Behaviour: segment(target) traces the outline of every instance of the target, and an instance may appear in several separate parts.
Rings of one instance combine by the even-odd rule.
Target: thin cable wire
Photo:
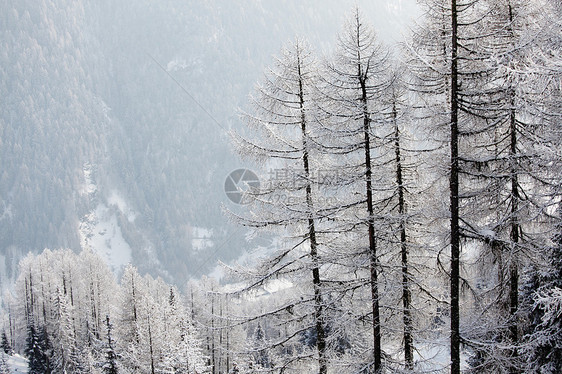
[[[203,110],[212,121],[224,131],[228,132],[228,130],[223,126],[221,124],[199,101],[176,79],[168,70],[153,57],[150,53],[146,52],[146,53],[159,67],[163,71],[175,82],[177,86],[181,88],[181,89],[193,102]]]

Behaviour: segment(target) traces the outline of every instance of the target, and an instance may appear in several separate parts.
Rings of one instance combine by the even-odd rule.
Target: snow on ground
[[[191,242],[193,250],[197,252],[205,249],[214,247],[214,243],[211,239],[213,235],[213,230],[205,228],[197,227],[191,227],[192,238]]]
[[[128,221],[132,223],[136,218],[136,214],[128,205],[123,197],[116,191],[112,191],[112,192],[108,199],[107,198],[107,203],[111,206],[115,206],[127,217]]]
[[[0,205],[0,221],[7,219],[11,220],[13,217],[12,206],[11,204],[7,204],[3,199]]]
[[[415,342],[416,349],[414,353],[414,358],[418,368],[424,371],[434,371],[438,372],[447,368],[450,362],[450,356],[448,346],[448,340],[442,337],[436,337],[434,341]]]
[[[129,222],[133,222],[136,218],[135,212],[130,208],[121,194],[117,191],[112,191],[107,201],[107,205],[103,203],[99,203],[95,209],[82,218],[79,229],[81,244],[81,248],[90,248],[101,256],[111,268],[116,272],[126,265],[131,262],[132,251],[129,245],[124,238],[117,217],[117,210],[126,216]],[[93,172],[95,168],[90,162],[83,165],[84,181],[84,185],[82,193],[89,194],[93,202],[99,200],[94,196],[98,189],[94,179],[95,176]]]
[[[82,194],[86,194],[90,195],[94,194],[97,190],[97,187],[93,181],[92,175],[92,171],[93,167],[90,163],[84,163],[83,167],[84,181],[84,185],[81,191]]]
[[[100,255],[114,271],[117,271],[126,265],[131,262],[131,258],[132,252],[131,248],[124,238],[117,219],[117,215],[115,211],[104,204],[100,203],[94,211],[84,217],[80,226],[80,230],[81,244],[82,248],[90,248]]]
[[[28,373],[28,360],[18,354],[14,354],[13,356],[8,356],[7,363],[8,361],[8,365],[10,368],[10,373]]]

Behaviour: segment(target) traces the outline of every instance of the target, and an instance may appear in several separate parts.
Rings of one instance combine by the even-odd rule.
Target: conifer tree
[[[52,361],[53,371],[58,372],[74,372],[79,364],[80,360],[79,353],[79,342],[77,342],[69,303],[66,295],[64,295],[63,290],[57,287],[53,299],[54,303],[53,308],[53,315],[49,323],[49,329],[52,339],[51,343],[53,348]]]
[[[5,331],[3,331],[2,334],[0,346],[3,352],[8,355],[11,355],[13,351],[13,348],[12,348],[8,339]]]
[[[1,352],[0,353],[0,374],[10,374],[10,368],[8,364],[7,357],[7,355],[6,355]]]
[[[28,367],[31,374],[47,374],[52,372],[50,360],[50,354],[51,346],[45,329],[41,326],[38,331],[33,324],[28,326],[28,333],[25,353],[29,361]]]
[[[106,315],[106,320],[107,346],[105,350],[105,357],[106,361],[103,365],[103,370],[105,374],[118,374],[117,363],[117,356],[115,351],[114,344],[112,337],[112,324],[110,323],[110,319],[109,315]]]
[[[255,351],[253,358],[257,368],[259,369],[263,368],[266,369],[271,367],[271,364],[268,351],[262,347],[267,346],[265,340],[265,334],[263,330],[260,322],[258,320],[255,330],[253,338],[255,342],[253,347]]]
[[[559,206],[553,239],[553,245],[547,253],[547,270],[534,268],[530,269],[531,274],[529,284],[524,290],[524,294],[531,304],[527,329],[528,333],[525,337],[526,342],[524,351],[527,357],[526,368],[526,373],[533,373],[554,374],[562,371],[562,221],[560,217],[561,208]]]

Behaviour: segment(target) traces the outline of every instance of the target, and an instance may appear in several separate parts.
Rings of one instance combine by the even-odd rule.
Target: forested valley
[[[329,52],[303,37],[288,40],[274,57],[239,112],[243,125],[230,128],[230,143],[248,167],[234,176],[240,200],[221,206],[224,216],[246,230],[244,239],[250,249],[240,260],[222,264],[224,278],[195,277],[179,287],[128,265],[116,273],[95,251],[49,250],[27,256],[19,262],[16,281],[3,295],[1,374],[9,372],[9,358],[15,352],[28,358],[29,373],[462,373],[530,373],[553,374],[562,372],[562,54],[562,2],[555,0],[421,0],[422,13],[401,43],[389,46],[377,36],[375,24],[358,8],[350,8]]]

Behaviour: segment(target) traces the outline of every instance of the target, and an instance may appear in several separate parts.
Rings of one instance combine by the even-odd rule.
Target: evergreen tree
[[[553,374],[562,372],[562,221],[558,215],[558,223],[555,227],[556,232],[553,238],[553,246],[548,253],[546,270],[533,267],[531,272],[529,284],[525,289],[525,295],[533,305],[529,315],[529,324],[527,328],[526,343],[524,350],[527,354],[527,373]],[[558,207],[558,213],[562,213],[562,208]]]
[[[253,355],[253,359],[258,369],[263,368],[267,369],[271,367],[271,361],[267,350],[262,347],[268,346],[265,341],[265,334],[262,327],[260,322],[258,322],[253,336],[254,344],[253,350],[255,351]]]
[[[5,331],[3,331],[2,334],[0,346],[2,350],[5,354],[10,355],[13,353],[13,348],[12,348],[8,339]]]
[[[7,361],[7,355],[6,355],[1,352],[0,353],[0,374],[10,374],[10,368]]]
[[[143,337],[141,328],[142,324],[142,306],[144,299],[143,281],[136,268],[129,264],[124,270],[121,280],[119,307],[120,313],[118,322],[116,327],[118,338],[117,342],[119,351],[122,352],[123,365],[133,371],[140,371],[142,364],[140,357],[142,353],[144,342],[141,343]]]
[[[30,374],[47,374],[51,373],[50,357],[51,351],[50,343],[45,329],[41,326],[38,331],[33,324],[28,326],[28,335],[25,353],[29,361],[28,366]]]
[[[51,331],[53,352],[52,357],[53,370],[57,372],[74,372],[79,365],[80,358],[78,353],[79,351],[79,342],[77,342],[69,303],[68,299],[63,290],[57,287],[53,299],[54,303],[53,310],[53,315],[49,323],[49,331]]]
[[[109,315],[106,315],[107,342],[107,344],[105,351],[105,357],[106,361],[103,365],[103,372],[106,374],[118,374],[117,363],[117,356],[115,352],[114,345],[112,338],[112,326],[110,322],[110,318]]]

